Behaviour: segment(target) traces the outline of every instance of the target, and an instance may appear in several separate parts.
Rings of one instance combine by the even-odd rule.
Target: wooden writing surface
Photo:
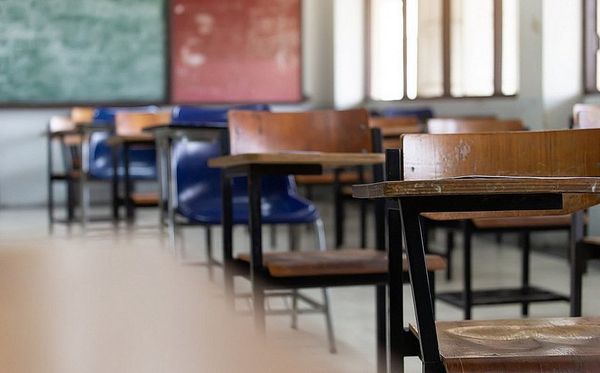
[[[171,32],[171,99],[175,103],[280,102],[292,102],[301,100],[301,52],[300,0],[172,0],[170,7]]]
[[[0,104],[55,104],[160,102],[166,99],[165,27],[164,0],[1,0],[0,5]]]

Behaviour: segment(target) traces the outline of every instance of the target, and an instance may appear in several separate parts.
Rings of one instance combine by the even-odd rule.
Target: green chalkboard
[[[165,27],[164,0],[0,0],[0,104],[49,104],[143,102],[163,102],[166,96]]]

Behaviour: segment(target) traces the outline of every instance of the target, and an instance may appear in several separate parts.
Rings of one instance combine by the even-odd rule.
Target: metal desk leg
[[[403,299],[402,236],[400,212],[395,209],[388,209],[389,235],[389,247],[388,256],[389,274],[388,297],[389,311],[388,309],[389,331],[390,372],[404,372],[404,356],[403,347],[407,344],[404,340]]]
[[[419,203],[418,199],[407,199],[400,201],[402,224],[402,231],[407,252],[407,257],[409,265],[409,273],[413,295],[420,346],[421,358],[423,366],[423,372],[430,373],[446,372],[440,358],[435,320],[433,313],[433,303],[425,259],[425,249],[423,245],[422,232],[419,219],[420,210],[418,208]],[[392,308],[394,298],[398,296],[399,291],[390,288],[390,333],[398,332],[396,319],[401,313],[402,309]],[[390,278],[402,278],[401,265],[395,267],[390,263],[390,271],[394,269],[394,273],[390,273]],[[402,262],[398,255],[392,258],[392,251],[400,252],[399,248],[390,247],[390,262]],[[390,280],[390,286],[402,286],[401,282],[396,285],[396,281]],[[397,229],[397,224],[393,227],[390,221],[390,231]],[[392,372],[397,371],[392,368]]]
[[[223,256],[224,278],[226,301],[233,308],[235,305],[234,282],[234,274],[231,266],[233,259],[233,227],[232,204],[232,180],[223,171],[222,178],[222,211],[223,215],[222,219],[223,245]]]
[[[52,233],[54,221],[54,216],[53,212],[54,208],[53,182],[52,178],[53,170],[53,163],[52,140],[50,134],[50,129],[48,129],[47,136],[47,174],[48,188],[47,192],[48,202],[47,201],[49,229],[50,233]]]
[[[572,219],[570,239],[571,262],[570,275],[571,298],[570,311],[570,316],[575,317],[581,316],[582,312],[582,276],[584,269],[585,259],[582,245],[578,244],[583,238],[584,229],[583,212],[581,211],[572,214]]]
[[[265,333],[265,325],[264,292],[260,277],[257,272],[261,271],[263,266],[262,249],[261,196],[261,176],[250,170],[248,177],[249,213],[249,226],[251,238],[251,270],[252,293],[254,314],[255,326],[260,333]]]
[[[133,207],[131,196],[132,190],[132,182],[130,176],[130,162],[129,155],[130,147],[126,142],[123,146],[124,166],[124,172],[125,194],[124,198],[125,200],[126,212],[126,216],[129,223],[133,221],[134,216],[134,212]]]
[[[119,219],[119,206],[120,202],[119,189],[119,176],[118,171],[119,157],[119,153],[120,147],[115,145],[111,148],[112,154],[112,169],[113,171],[111,183],[112,183],[112,207],[113,223],[117,223]]]

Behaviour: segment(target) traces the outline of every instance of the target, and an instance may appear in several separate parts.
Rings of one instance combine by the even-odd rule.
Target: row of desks
[[[421,213],[449,211],[491,211],[551,209],[561,209],[564,194],[595,193],[599,178],[539,178],[533,179],[495,178],[492,183],[488,178],[475,177],[458,179],[434,180],[423,182],[386,182],[375,185],[354,187],[355,197],[372,198],[403,199],[405,208],[402,212],[405,219],[416,221]],[[385,162],[383,154],[350,154],[289,152],[291,153],[243,154],[219,157],[210,161],[208,165],[223,169],[227,176],[248,176],[251,181],[268,174],[319,174],[326,168],[377,164]],[[209,126],[201,128],[194,126],[163,126],[151,129],[152,135],[136,137],[114,137],[110,143],[126,148],[136,144],[156,142],[160,158],[165,157],[168,166],[170,143],[174,138],[184,136],[199,140],[212,140],[221,135],[224,127]],[[397,315],[402,313],[402,267],[390,264],[389,271],[390,284],[388,316],[393,352],[400,340],[405,325],[398,325]],[[260,183],[249,183],[251,244],[252,256],[251,271],[257,271],[262,265],[262,235],[261,230]],[[576,271],[571,270],[572,304],[572,309],[580,309],[581,279]],[[224,256],[231,255],[233,249],[231,236],[232,224],[225,211],[224,228]],[[389,248],[389,263],[402,260],[402,245],[396,245]],[[264,313],[256,312],[257,325],[264,329]],[[398,219],[390,222],[390,232],[400,229]],[[231,200],[231,191],[223,184],[223,198]],[[168,180],[170,170],[163,167],[160,174]],[[415,294],[416,302],[432,302],[424,297]],[[576,259],[578,254],[572,245],[572,257]],[[169,190],[168,183],[161,179],[161,185]],[[421,330],[421,335],[427,334],[427,330]],[[420,260],[423,258],[415,257],[410,260]],[[161,196],[165,196],[163,188]],[[415,232],[409,232],[413,237]],[[126,185],[128,176],[126,172]]]

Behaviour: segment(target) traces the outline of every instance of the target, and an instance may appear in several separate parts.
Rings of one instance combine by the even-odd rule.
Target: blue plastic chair
[[[266,111],[270,110],[269,106],[264,104],[257,104],[253,105],[239,105],[232,107],[209,107],[187,106],[177,106],[173,108],[173,117],[172,124],[176,126],[181,124],[202,126],[203,123],[220,124],[225,128],[227,127],[227,117],[228,111],[232,109],[241,110]]]
[[[221,225],[221,171],[207,166],[208,159],[222,155],[220,142],[193,142],[182,140],[174,144],[172,158],[172,166],[176,173],[177,212],[192,223],[204,225]],[[299,195],[293,176],[268,176],[263,180],[263,221],[267,224],[310,224],[320,218],[314,205]],[[269,109],[267,105],[245,105],[232,107],[176,107],[173,111],[173,124],[184,123],[196,123],[200,126],[204,123],[220,123],[227,124],[227,112],[232,109],[255,110],[260,111]],[[233,184],[234,202],[234,224],[248,224],[248,211],[247,182],[245,178],[236,178]]]
[[[93,180],[111,181],[113,177],[113,157],[111,148],[106,141],[114,134],[115,116],[118,111],[155,112],[160,109],[154,105],[145,107],[131,107],[127,108],[109,107],[97,108],[94,113],[92,127],[102,127],[107,130],[92,131],[85,146],[82,163],[84,168],[81,183],[82,221],[85,225],[87,218],[87,211],[89,207],[89,188],[88,181]],[[132,149],[129,154],[130,160],[130,180],[156,180],[157,176],[156,163],[156,154],[154,149]],[[124,176],[124,167],[121,153],[117,170],[119,178]]]
[[[126,108],[99,108],[95,111],[94,116],[93,125],[101,125],[109,127],[110,131],[94,132],[90,135],[89,146],[89,154],[88,177],[101,180],[110,180],[113,176],[113,168],[112,149],[107,143],[108,138],[114,133],[115,114],[120,111],[151,112],[159,111],[157,106],[148,106],[148,107]],[[130,162],[130,176],[131,180],[155,180],[157,176],[156,165],[156,153],[154,149],[132,149],[129,154]],[[124,168],[121,154],[118,169],[119,178],[124,176]]]
[[[207,255],[209,262],[212,261],[212,251],[210,227],[222,223],[221,170],[208,167],[208,160],[223,154],[220,141],[206,142],[194,142],[184,139],[174,143],[172,151],[171,166],[176,176],[176,185],[170,187],[176,189],[176,211],[178,215],[185,218],[187,223],[207,226]],[[323,224],[318,211],[312,203],[299,195],[293,176],[269,176],[262,179],[262,223],[271,225],[286,224],[314,224],[317,234],[317,244],[321,250],[325,250],[325,238]],[[227,124],[227,112],[232,109],[255,110],[269,110],[267,105],[246,106],[220,108],[176,107],[173,111],[173,124],[182,123],[188,124],[197,123],[199,127],[204,123],[223,123],[225,129]],[[248,225],[249,201],[247,193],[247,178],[234,178],[232,187],[233,197],[233,223],[237,225]],[[330,350],[335,352],[335,341],[329,308],[327,290],[323,289],[324,302],[326,305],[324,313],[326,319]],[[294,289],[293,296],[292,326],[295,327],[297,316],[297,293]],[[293,237],[290,242],[293,250],[295,245]],[[174,230],[170,235],[175,238]],[[175,227],[174,220],[170,226]]]

